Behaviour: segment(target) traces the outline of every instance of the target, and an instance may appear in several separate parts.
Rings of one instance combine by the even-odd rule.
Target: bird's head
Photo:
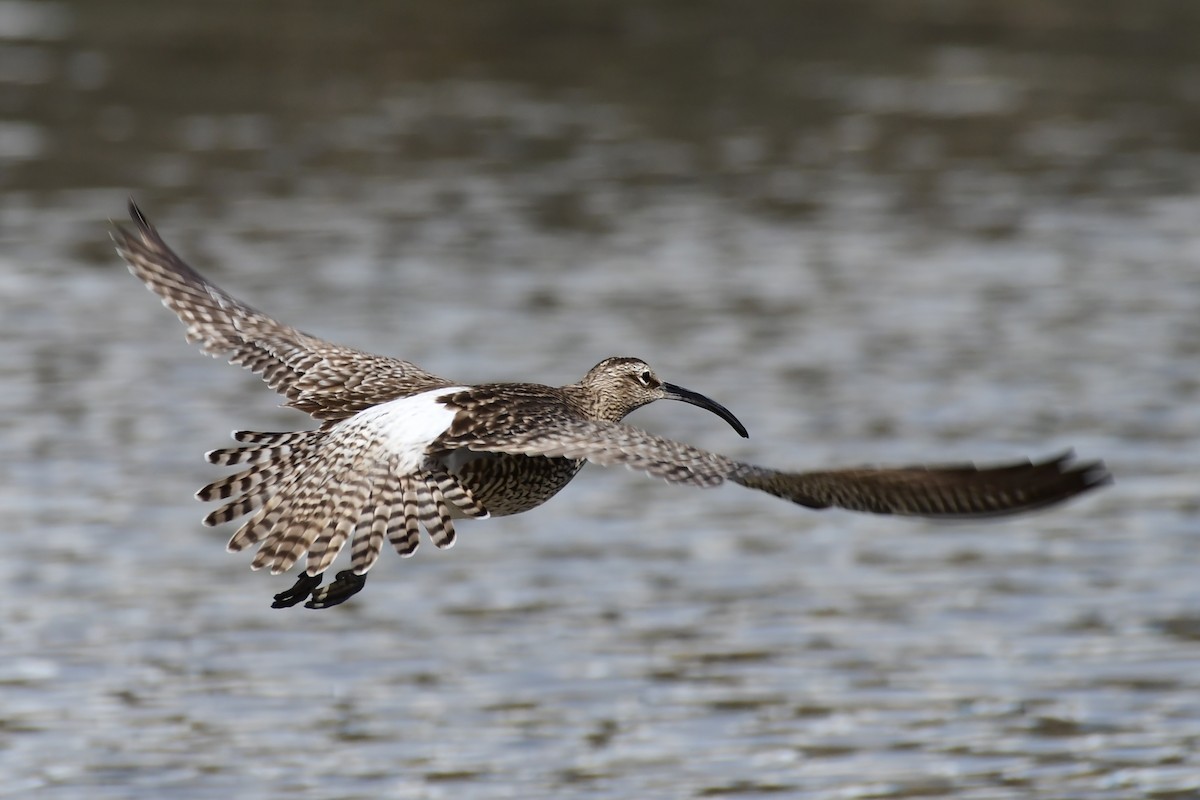
[[[611,357],[600,362],[587,373],[579,385],[588,392],[594,406],[592,410],[596,417],[608,421],[619,421],[636,409],[660,399],[677,400],[703,408],[722,418],[742,437],[749,438],[744,426],[726,407],[703,395],[661,380],[647,363],[640,359],[628,357]]]

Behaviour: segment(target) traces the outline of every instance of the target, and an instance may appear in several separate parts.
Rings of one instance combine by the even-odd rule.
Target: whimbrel
[[[712,488],[728,480],[815,509],[834,507],[863,512],[937,518],[979,518],[1022,513],[1058,503],[1111,481],[1102,462],[1076,463],[1070,453],[1045,459],[981,467],[970,464],[786,472],[749,464],[651,434],[621,422],[630,412],[659,399],[679,400],[711,411],[745,437],[747,431],[729,410],[709,398],[664,381],[640,358],[605,358],[576,383],[555,387],[528,383],[458,384],[410,363],[333,344],[282,323],[226,293],[179,258],[131,200],[132,230],[116,226],[112,238],[131,269],[187,327],[186,336],[208,353],[249,369],[286,398],[286,405],[307,413],[322,423],[315,429],[274,433],[235,431],[236,446],[207,453],[209,463],[242,466],[241,470],[198,490],[198,499],[224,501],[203,520],[210,527],[251,514],[228,542],[230,552],[258,545],[251,567],[282,574],[307,554],[305,567],[293,587],[275,596],[273,607],[337,605],[361,590],[387,539],[402,557],[415,552],[422,527],[438,549],[455,542],[455,519],[518,514],[543,504],[572,480],[585,462],[626,466],[677,484]],[[322,576],[349,540],[351,566],[322,587]]]

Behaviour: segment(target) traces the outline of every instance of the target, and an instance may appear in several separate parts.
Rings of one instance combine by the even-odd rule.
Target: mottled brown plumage
[[[118,250],[135,276],[142,280],[185,325],[187,341],[197,343],[206,354],[228,357],[231,364],[243,366],[262,377],[269,387],[286,397],[287,405],[324,421],[337,421],[396,397],[452,384],[406,361],[385,357],[330,343],[281,323],[224,292],[186,264],[166,244],[132,201],[128,209],[137,227],[136,233],[118,227],[113,234]]]
[[[422,527],[440,549],[455,542],[454,519],[520,514],[545,502],[575,477],[585,461],[630,467],[673,483],[712,488],[728,480],[812,508],[839,507],[856,511],[929,517],[972,518],[1021,513],[1057,503],[1110,482],[1102,462],[1073,463],[1069,453],[1042,461],[978,467],[971,464],[786,472],[756,466],[647,433],[620,421],[632,411],[658,399],[674,399],[700,406],[722,417],[744,437],[746,431],[728,409],[703,396],[660,380],[643,360],[623,357],[604,359],[576,383],[560,387],[523,383],[459,385],[406,362],[335,345],[280,323],[222,291],[176,256],[133,203],[129,206],[135,229],[114,228],[113,240],[132,271],[186,324],[188,340],[258,374],[292,406],[322,421],[316,430],[276,433],[238,432],[235,447],[209,452],[209,462],[243,468],[199,490],[199,499],[224,501],[204,521],[212,526],[250,515],[230,539],[229,550],[259,547],[250,566],[283,573],[306,555],[305,569],[293,587],[276,596],[276,607],[307,601],[310,607],[334,606],[360,590],[386,539],[402,557],[415,552]],[[321,577],[349,541],[352,567],[321,588]]]

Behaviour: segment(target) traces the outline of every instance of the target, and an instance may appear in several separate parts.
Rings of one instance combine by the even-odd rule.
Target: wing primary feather
[[[305,412],[320,420],[341,420],[371,406],[397,398],[454,384],[409,362],[337,345],[293,328],[243,302],[220,288],[177,256],[142,212],[131,200],[129,210],[134,229],[114,225],[111,235],[117,250],[135,276],[151,289],[185,326],[187,339],[212,356],[227,356],[230,362],[251,370],[287,399],[287,405]]]

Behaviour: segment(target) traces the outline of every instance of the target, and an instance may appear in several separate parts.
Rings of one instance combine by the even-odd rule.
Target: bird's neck
[[[606,392],[603,388],[577,383],[561,387],[564,399],[572,408],[589,420],[605,422],[619,422],[634,409],[615,402],[611,392]]]

